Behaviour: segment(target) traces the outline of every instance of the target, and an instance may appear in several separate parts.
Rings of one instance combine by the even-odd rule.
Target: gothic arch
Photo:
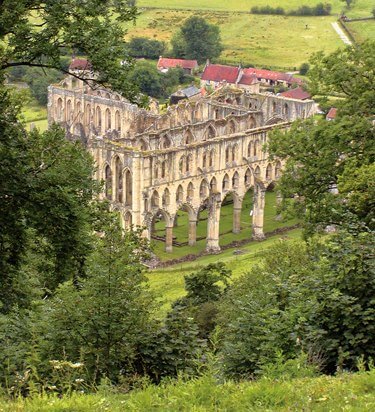
[[[188,154],[188,155],[186,159],[186,172],[192,172],[193,162],[193,158],[192,154]]]
[[[233,119],[228,122],[228,134],[234,134],[236,132],[237,128],[236,122]]]
[[[199,193],[201,200],[208,198],[209,194],[209,185],[206,179],[203,179],[201,182],[200,186]]]
[[[68,123],[72,122],[73,116],[72,107],[72,103],[70,99],[68,99],[66,103],[66,120]]]
[[[188,186],[187,187],[187,201],[192,201],[194,198],[194,187],[192,182],[189,182]]]
[[[194,143],[194,137],[191,131],[189,130],[187,130],[184,135],[184,144],[187,145]]]
[[[125,169],[127,170],[124,173],[124,178],[125,196],[125,205],[132,207],[132,175],[129,169]]]
[[[160,201],[159,194],[157,190],[154,190],[151,197],[151,206],[153,209],[158,208],[159,210],[160,205]]]
[[[160,145],[161,149],[166,149],[170,147],[171,145],[171,140],[167,135],[163,135],[165,136],[162,136],[161,140],[161,144]]]
[[[239,173],[236,171],[233,176],[232,179],[232,188],[234,189],[238,189],[239,187],[240,182]]]
[[[168,188],[165,188],[165,189],[162,196],[162,207],[168,207],[170,204],[170,192]]]
[[[252,157],[253,153],[253,143],[254,142],[250,141],[247,148],[247,155],[248,159],[250,157]]]
[[[237,159],[238,151],[238,145],[236,144],[235,143],[232,147],[232,160],[234,163]]]
[[[176,192],[176,202],[179,203],[183,202],[184,194],[184,193],[182,185],[179,185]]]
[[[230,180],[228,174],[225,174],[222,182],[222,191],[225,192],[229,190],[230,188]]]
[[[109,108],[107,108],[105,112],[105,129],[106,131],[111,129],[111,112]]]
[[[252,173],[250,169],[251,168],[248,168],[245,173],[244,178],[244,183],[246,187],[250,186],[252,182]]]
[[[210,182],[210,192],[213,193],[217,193],[217,181],[215,177],[213,177]]]
[[[117,155],[114,160],[115,180],[115,201],[122,203],[123,201],[123,166],[121,161],[119,157]]]
[[[101,132],[102,122],[102,118],[101,109],[98,105],[96,108],[95,114],[96,114],[95,118],[95,122],[96,126],[97,127],[99,132]]]
[[[212,139],[216,137],[216,132],[215,128],[211,125],[209,125],[207,129],[207,140]]]
[[[209,153],[209,167],[213,167],[214,165],[214,160],[215,152],[213,148]]]
[[[267,180],[271,180],[272,179],[272,175],[273,169],[271,162],[270,164],[269,162],[266,168],[266,176],[265,176]]]
[[[119,133],[121,130],[121,118],[120,111],[118,110],[116,110],[115,115],[115,131],[116,129]]]
[[[261,171],[259,166],[256,166],[255,170],[254,171],[254,176],[256,179],[260,179],[261,177]]]
[[[112,171],[110,165],[106,164],[104,171],[105,185],[105,195],[108,200],[112,200]]]

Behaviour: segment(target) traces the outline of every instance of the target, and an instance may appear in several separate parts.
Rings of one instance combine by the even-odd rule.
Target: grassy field
[[[286,10],[296,9],[302,5],[306,5],[313,6],[321,2],[321,0],[308,0],[304,1],[298,0],[267,0],[260,2],[257,0],[238,0],[234,1],[216,0],[158,0],[157,2],[150,0],[137,0],[137,6],[140,7],[164,8],[173,9],[203,10],[237,11],[244,12],[249,12],[253,6],[268,5],[274,7],[282,7]],[[354,7],[348,12],[346,14],[354,17],[365,16],[369,14],[373,6],[372,0],[356,0]],[[339,13],[344,9],[343,4],[340,0],[330,0],[326,2],[332,4],[332,13]]]
[[[361,42],[367,39],[370,39],[375,40],[375,19],[373,20],[359,21],[346,23],[347,26],[354,36],[357,41]],[[375,4],[374,2],[374,6],[375,8]]]
[[[225,50],[219,58],[223,62],[237,64],[264,66],[292,69],[307,61],[312,54],[320,50],[330,52],[343,45],[340,39],[331,26],[331,22],[336,20],[336,16],[314,17],[260,16],[246,14],[203,11],[198,14],[211,23],[219,26]],[[191,11],[151,9],[143,11],[137,20],[136,26],[129,27],[129,37],[143,36],[168,42],[174,33],[183,22],[187,18],[195,13]]]
[[[296,229],[288,232],[282,236],[278,235],[273,236],[261,242],[252,242],[240,248],[233,248],[225,250],[218,255],[206,255],[201,257],[194,261],[177,264],[166,268],[162,268],[148,271],[147,276],[151,290],[155,293],[156,298],[162,305],[159,313],[161,318],[170,308],[170,304],[178,298],[184,295],[184,276],[198,270],[207,264],[219,261],[226,263],[231,270],[233,274],[232,278],[237,278],[250,270],[252,266],[261,262],[267,251],[273,244],[281,239],[286,240],[301,239],[301,230]],[[234,250],[240,249],[243,254],[238,255],[234,254]]]
[[[353,374],[342,374],[335,377],[329,376],[289,380],[285,379],[273,380],[265,378],[254,382],[239,382],[227,381],[218,383],[215,378],[209,375],[189,381],[167,382],[159,386],[150,385],[143,389],[133,391],[128,394],[114,394],[109,391],[91,395],[79,394],[60,398],[43,396],[25,400],[19,399],[12,403],[0,400],[0,411],[5,412],[59,412],[66,411],[85,412],[124,411],[149,412],[153,411],[168,412],[204,412],[225,411],[230,412],[267,411],[312,411],[319,412],[352,411],[363,412],[375,410],[375,369],[370,372],[364,372]]]

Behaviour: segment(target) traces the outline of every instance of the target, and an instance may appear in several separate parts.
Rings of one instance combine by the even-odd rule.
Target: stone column
[[[241,199],[236,196],[234,196],[233,211],[233,227],[232,232],[236,234],[241,232],[241,217],[242,203],[242,199]]]
[[[254,194],[253,217],[253,239],[257,240],[261,240],[265,238],[263,231],[264,219],[265,195],[265,189],[256,183],[254,187]]]
[[[172,246],[173,238],[173,226],[171,227],[166,227],[165,229],[166,233],[165,250],[167,253],[171,253],[173,250],[173,244]]]
[[[188,235],[189,239],[188,242],[189,246],[194,246],[196,243],[196,233],[197,221],[195,220],[189,220],[189,231]]]
[[[217,253],[220,251],[219,240],[219,233],[220,211],[221,208],[220,193],[210,195],[209,204],[208,222],[207,233],[207,238],[206,251],[210,253]]]

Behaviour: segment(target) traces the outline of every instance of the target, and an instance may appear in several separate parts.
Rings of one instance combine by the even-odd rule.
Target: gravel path
[[[339,36],[342,41],[346,44],[348,45],[352,45],[352,43],[344,32],[341,28],[337,22],[331,22],[332,26]]]

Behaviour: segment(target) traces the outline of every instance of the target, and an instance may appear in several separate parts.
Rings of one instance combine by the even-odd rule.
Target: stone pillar
[[[207,238],[206,251],[210,253],[217,253],[220,251],[219,240],[219,234],[220,212],[221,206],[220,195],[219,193],[210,195],[209,204],[208,222],[207,233]]]
[[[196,233],[197,221],[195,220],[189,220],[189,231],[188,235],[189,239],[188,242],[189,246],[194,246],[196,243]]]
[[[257,240],[261,240],[265,238],[263,231],[264,219],[265,195],[265,189],[256,183],[254,189],[254,194],[253,217],[253,239]]]
[[[242,199],[241,199],[236,196],[234,196],[233,207],[233,225],[232,232],[236,234],[241,232],[241,217],[242,203]]]
[[[167,227],[165,228],[166,234],[165,246],[165,250],[167,253],[171,253],[173,250],[173,244],[172,246],[173,238],[173,227]]]

